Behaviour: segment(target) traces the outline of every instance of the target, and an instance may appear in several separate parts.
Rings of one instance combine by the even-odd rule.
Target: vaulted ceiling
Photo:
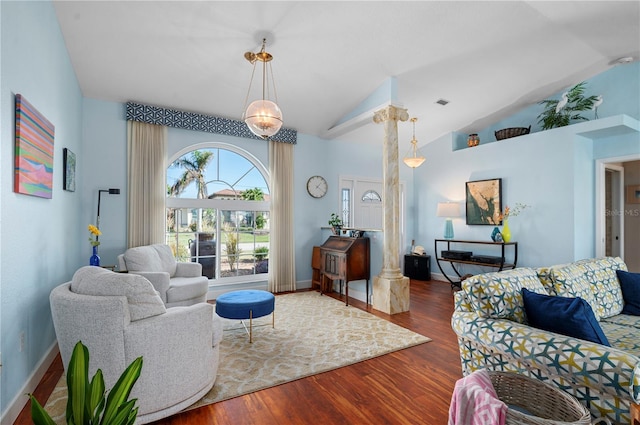
[[[85,97],[121,102],[132,101],[236,119],[241,117],[252,68],[243,56],[246,51],[258,52],[263,34],[268,35],[267,50],[275,56],[272,63],[278,96],[286,127],[322,137],[391,77],[398,85],[389,100],[408,108],[410,116],[418,117],[415,134],[421,146],[451,131],[473,132],[587,78],[611,68],[620,57],[640,57],[640,2],[636,1],[268,1],[54,1],[54,5],[80,86]],[[354,142],[381,143],[383,129],[370,122],[338,137]],[[411,124],[400,125],[401,151],[411,138]],[[436,103],[441,98],[451,102],[444,107]]]

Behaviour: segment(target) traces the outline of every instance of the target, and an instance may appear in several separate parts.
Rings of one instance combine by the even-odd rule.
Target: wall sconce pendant
[[[409,151],[402,160],[408,166],[412,168],[417,168],[425,161],[425,157],[421,154],[417,146],[417,141],[415,137],[415,123],[418,119],[414,117],[410,119],[413,125],[413,136],[411,142],[411,147]]]
[[[277,96],[271,63],[273,56],[269,53],[265,51],[266,42],[266,38],[263,38],[261,51],[257,53],[247,52],[243,55],[253,66],[251,78],[245,101],[244,108],[243,119],[252,133],[264,139],[268,139],[279,131],[283,123],[281,111],[277,104]],[[254,101],[247,107],[249,96],[257,62],[262,62],[262,98]],[[269,96],[271,92],[270,85],[273,89],[274,101],[269,100]]]

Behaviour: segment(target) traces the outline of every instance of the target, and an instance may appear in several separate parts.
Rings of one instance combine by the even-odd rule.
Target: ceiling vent
[[[435,103],[440,105],[445,106],[449,103],[451,102],[449,101],[444,99],[440,99],[435,102]]]

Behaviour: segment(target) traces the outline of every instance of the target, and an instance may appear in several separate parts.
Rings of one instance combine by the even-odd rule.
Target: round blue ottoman
[[[274,311],[275,303],[275,297],[271,292],[260,290],[239,290],[226,293],[217,297],[215,306],[216,312],[220,317],[231,319],[237,319],[241,320],[248,319],[250,324],[248,332],[251,344],[252,341],[252,319],[272,314],[272,327],[274,327],[275,317]]]

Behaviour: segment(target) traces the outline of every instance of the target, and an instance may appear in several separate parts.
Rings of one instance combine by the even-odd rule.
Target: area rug
[[[406,329],[327,296],[322,296],[317,292],[302,292],[276,296],[275,319],[275,328],[271,328],[271,315],[254,320],[253,343],[249,343],[248,335],[239,321],[223,320],[225,329],[221,345],[220,362],[216,383],[210,392],[186,410],[221,401],[362,361],[430,341],[431,339]],[[66,383],[64,375],[60,380],[45,407],[57,423],[63,423],[66,404]]]

